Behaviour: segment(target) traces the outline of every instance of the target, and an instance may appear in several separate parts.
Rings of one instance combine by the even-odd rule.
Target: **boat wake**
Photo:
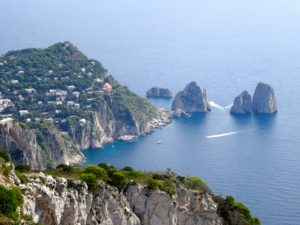
[[[225,109],[229,109],[234,105],[232,104],[229,105],[224,107]]]
[[[233,131],[231,132],[223,133],[219,134],[206,136],[207,139],[211,139],[224,137],[229,136],[235,135],[241,133],[241,131]]]
[[[214,108],[216,108],[222,111],[225,111],[224,107],[220,105],[213,101],[209,101],[210,106]]]

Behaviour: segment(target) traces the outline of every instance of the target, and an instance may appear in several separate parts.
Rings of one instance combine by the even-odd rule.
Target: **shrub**
[[[6,162],[10,161],[10,156],[1,146],[0,148],[0,157],[2,157],[5,161]]]
[[[153,179],[154,178],[149,178],[148,181],[147,188],[151,189],[152,190],[156,190],[161,189],[163,185],[162,181]]]
[[[22,194],[18,188],[17,187],[13,187],[10,189],[7,188],[1,185],[0,186],[0,215],[1,213],[12,219],[17,219],[17,215],[16,211],[17,207],[21,205],[23,200]]]
[[[110,178],[113,174],[114,173],[118,171],[118,169],[116,167],[109,165],[105,163],[100,163],[98,166],[106,170],[107,173]]]
[[[97,187],[97,180],[96,175],[95,175],[91,173],[85,173],[80,175],[80,179],[85,182],[88,186],[89,190],[95,190]]]
[[[56,167],[56,168],[63,171],[63,172],[68,173],[72,173],[74,171],[74,167],[69,165],[61,164]]]
[[[18,178],[19,178],[21,183],[24,184],[28,184],[29,181],[27,177],[23,174],[17,171],[16,170],[16,174]]]
[[[109,180],[108,179],[108,176],[106,170],[98,166],[94,165],[90,165],[85,168],[84,172],[88,173],[92,173],[92,174],[96,175],[96,177],[105,181]]]
[[[189,189],[202,191],[206,192],[210,192],[209,188],[208,187],[202,180],[201,178],[189,176],[185,178],[183,183],[186,188]]]
[[[163,180],[163,175],[158,173],[156,173],[152,175],[152,178],[158,180]]]
[[[21,165],[17,165],[15,168],[15,170],[21,173],[29,172],[31,169],[32,168],[28,165],[24,165],[20,164]]]
[[[9,164],[4,164],[3,167],[3,174],[6,176],[8,176],[13,167],[11,163],[7,163]]]
[[[170,198],[171,197],[176,193],[176,186],[174,180],[173,180],[170,178],[165,180],[164,179],[161,190],[165,191],[168,195],[169,193]]]
[[[134,170],[132,167],[128,166],[127,166],[123,168],[124,171],[133,172]]]
[[[111,180],[111,184],[116,187],[117,187],[119,191],[121,191],[125,189],[125,188],[128,184],[128,179],[125,174],[124,174],[121,172],[116,172],[112,175]]]

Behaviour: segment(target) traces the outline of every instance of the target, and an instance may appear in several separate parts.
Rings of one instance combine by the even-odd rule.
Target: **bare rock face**
[[[149,89],[146,94],[146,97],[151,98],[171,98],[173,95],[171,91],[169,89],[165,88],[154,87],[150,89]]]
[[[96,190],[90,193],[86,184],[80,181],[68,181],[64,178],[59,178],[55,179],[42,173],[41,173],[30,176],[28,185],[21,184],[19,187],[23,193],[24,199],[22,210],[27,215],[31,216],[34,222],[46,225],[72,225],[76,224],[87,225],[141,225],[139,218],[132,211],[124,195],[115,188],[103,184]]]
[[[174,100],[172,104],[172,109],[174,112],[174,114],[178,116],[183,115],[190,115],[190,114],[199,112],[201,113],[205,113],[211,110],[211,108],[208,101],[206,91],[204,88],[203,92],[200,87],[193,81],[186,86],[184,90],[180,92],[176,95]]]
[[[230,113],[235,114],[239,114],[243,115],[244,114],[248,114],[252,112],[252,103],[251,96],[247,91],[243,91],[241,94],[234,99],[234,103],[232,107],[231,108]]]
[[[164,192],[158,191],[152,191],[142,186],[131,185],[127,188],[125,195],[131,207],[138,217],[141,218],[142,225],[221,225],[222,221],[217,212],[217,204],[213,201],[211,196],[205,193],[201,193],[196,191],[188,191],[184,189],[177,189],[177,194],[175,198],[170,198],[169,195]]]
[[[26,176],[30,183],[18,185],[24,197],[24,203],[22,207],[22,212],[32,218],[34,222],[46,225],[72,225],[76,224],[87,225],[222,225],[223,223],[221,218],[217,212],[218,204],[214,202],[210,194],[202,192],[186,190],[182,188],[177,188],[176,195],[172,198],[164,192],[157,190],[153,191],[143,186],[130,184],[124,192],[119,192],[116,188],[104,183],[99,183],[99,187],[92,192],[88,190],[88,186],[83,182],[74,180],[68,182],[66,178],[55,178],[40,172]]]
[[[37,134],[32,130],[23,127],[16,121],[12,119],[8,118],[0,121],[0,146],[7,150],[11,156],[12,160],[16,165],[21,164],[25,164],[30,165],[32,169],[43,169],[47,168],[54,167],[60,164],[77,164],[82,161],[83,161],[84,157],[82,153],[76,144],[69,140],[57,129],[53,126],[49,126],[47,130],[47,135],[43,136],[44,140],[42,144],[38,141]]]
[[[257,86],[254,93],[252,104],[253,111],[256,113],[263,114],[272,114],[276,112],[277,112],[277,103],[274,90],[270,85],[260,82]]]

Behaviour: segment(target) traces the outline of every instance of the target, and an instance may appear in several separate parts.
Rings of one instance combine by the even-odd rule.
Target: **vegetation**
[[[2,185],[0,185],[0,213],[14,220],[18,219],[18,215],[16,211],[17,207],[21,205],[23,201],[23,199],[22,195],[20,191],[17,187],[11,187],[11,189],[9,189]]]
[[[0,106],[2,114],[11,114],[21,122],[24,128],[28,128],[35,129],[37,135],[38,143],[46,150],[45,140],[48,134],[49,123],[53,123],[62,131],[67,131],[71,127],[75,127],[80,128],[79,120],[83,119],[91,121],[94,111],[101,111],[109,109],[109,116],[128,124],[132,125],[136,119],[142,122],[148,121],[157,115],[157,109],[145,99],[138,96],[133,93],[126,87],[121,85],[111,76],[107,76],[107,72],[103,67],[100,62],[88,58],[69,42],[55,44],[45,49],[27,49],[9,52],[0,58],[0,97],[12,102],[7,106]],[[112,91],[103,91],[103,87],[107,84],[112,86]],[[23,114],[19,110],[27,110]],[[44,123],[45,119],[49,122]]]
[[[6,161],[4,162],[8,162],[10,160],[10,156],[1,146],[0,149],[0,157],[4,159]]]
[[[215,201],[218,203],[218,212],[222,218],[223,218],[226,225],[261,225],[261,223],[259,219],[254,217],[252,217],[250,209],[245,206],[244,204],[237,202],[235,202],[234,198],[231,196],[227,196],[226,199],[223,198],[219,196],[214,196]]]
[[[91,173],[84,173],[80,175],[80,179],[85,182],[88,186],[89,190],[95,190],[97,187],[97,179],[96,175],[95,175]]]
[[[99,180],[106,182],[116,187],[121,193],[127,187],[130,182],[132,184],[137,183],[145,186],[150,190],[160,190],[166,192],[171,198],[175,195],[177,186],[184,187],[190,190],[194,190],[200,192],[207,192],[212,194],[205,183],[199,178],[190,176],[184,177],[179,176],[169,170],[165,172],[159,173],[140,171],[135,170],[131,167],[124,167],[122,170],[105,163],[100,163],[98,166],[94,165],[90,165],[86,167],[76,167],[68,165],[60,165],[53,169],[45,171],[44,172],[55,177],[66,177],[68,181],[68,187],[72,185],[72,180],[76,180],[80,179],[86,183],[90,191],[94,191],[100,184]],[[235,201],[235,200],[232,196],[228,196],[224,199],[223,197],[213,195],[213,199],[218,205],[218,213],[223,219],[225,225],[262,225],[259,219],[252,216],[250,209],[243,204]],[[28,221],[32,220],[25,215],[17,213],[17,208],[22,204],[23,200],[21,191],[15,186],[7,187],[0,185],[0,225],[14,225],[20,216]],[[26,165],[17,165],[15,171],[22,183],[28,183],[28,179],[26,177],[26,173],[31,172],[35,172],[30,170],[30,166]],[[2,169],[3,175],[7,175],[6,169],[9,172],[12,168],[12,163],[5,163],[5,155],[0,157],[0,164],[2,164]]]

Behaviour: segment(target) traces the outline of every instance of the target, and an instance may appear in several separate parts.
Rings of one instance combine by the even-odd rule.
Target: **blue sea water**
[[[214,192],[224,195],[232,194],[239,201],[246,203],[255,215],[266,225],[300,225],[300,219],[300,115],[300,29],[300,2],[295,0],[256,0],[248,1],[226,0],[51,0],[0,0],[0,54],[9,50],[31,47],[45,47],[55,42],[69,40],[90,57],[100,60],[118,80],[143,97],[147,89],[157,85],[170,88],[174,92],[181,90],[188,82],[195,80],[202,87],[208,89],[208,98],[223,107],[232,104],[233,98],[246,88],[252,94],[258,81],[268,82],[275,88],[278,101],[279,113],[271,117],[257,116],[238,118],[230,116],[227,109],[217,107],[204,117],[200,115],[175,121],[169,126],[130,143],[119,142],[108,144],[101,150],[89,150],[85,152],[87,163],[107,162],[120,167],[127,165],[146,170],[163,170],[169,167],[182,174],[199,176],[205,180]],[[152,100],[156,106],[170,108],[171,100]]]

